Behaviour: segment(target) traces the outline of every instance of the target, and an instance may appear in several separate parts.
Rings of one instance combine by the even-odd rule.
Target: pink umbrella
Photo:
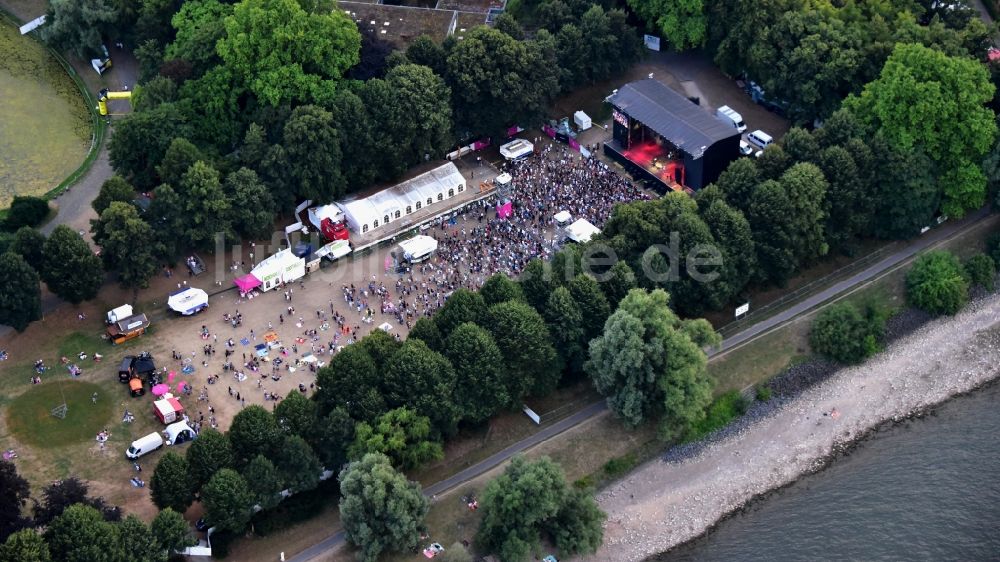
[[[176,372],[172,371],[171,370],[168,374],[168,382],[172,384],[176,375]]]
[[[182,381],[178,383],[178,392],[183,392],[188,385],[185,381]]]
[[[151,390],[154,395],[163,395],[169,391],[169,386],[166,384],[160,384],[153,386]]]

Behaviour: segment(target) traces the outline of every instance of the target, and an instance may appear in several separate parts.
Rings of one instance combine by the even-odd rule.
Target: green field
[[[0,208],[6,208],[15,195],[42,195],[57,186],[78,167],[85,158],[90,147],[92,132],[88,110],[78,88],[59,63],[42,44],[32,38],[20,36],[17,28],[8,20],[0,16],[0,128]]]
[[[96,384],[65,379],[65,373],[49,371],[43,378],[43,384],[37,385],[11,401],[7,409],[6,420],[7,427],[21,442],[45,449],[51,449],[93,440],[96,434],[112,422],[112,397],[103,395],[103,389]],[[63,395],[68,406],[66,419],[55,418],[51,413],[52,409],[63,403]],[[99,394],[96,404],[90,399],[95,391]]]

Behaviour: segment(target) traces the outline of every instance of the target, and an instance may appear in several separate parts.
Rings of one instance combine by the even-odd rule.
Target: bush
[[[612,479],[625,474],[637,465],[637,456],[633,453],[629,453],[623,456],[611,459],[604,464],[603,469],[606,476]]]
[[[47,200],[36,197],[26,196],[15,196],[12,202],[4,225],[6,230],[15,231],[23,226],[36,227],[48,216],[50,209]]]
[[[746,402],[738,391],[732,390],[716,398],[706,410],[706,416],[692,426],[687,435],[687,441],[694,441],[724,427],[744,414],[747,406]]]
[[[991,292],[994,290],[994,282],[996,274],[996,262],[989,256],[981,253],[972,256],[967,259],[964,265],[970,284],[975,285],[979,285]]]
[[[763,385],[756,388],[756,399],[762,402],[766,402],[770,400],[772,396],[772,391],[770,387]]]
[[[925,254],[916,260],[906,277],[907,298],[912,305],[931,314],[939,314],[954,315],[968,302],[968,282],[965,271],[957,257],[946,251],[933,251]]]
[[[843,302],[831,305],[822,311],[813,322],[810,334],[810,344],[815,351],[841,363],[856,363],[876,353],[879,348],[878,342],[884,334],[884,317],[873,308],[869,308],[864,314],[852,303]]]
[[[593,475],[588,475],[574,481],[573,484],[574,488],[582,490],[589,490],[594,488],[595,484],[595,480]]]

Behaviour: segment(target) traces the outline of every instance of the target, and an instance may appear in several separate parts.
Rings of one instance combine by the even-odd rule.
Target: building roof
[[[664,84],[654,79],[643,79],[623,86],[607,98],[610,103],[664,137],[675,146],[697,158],[710,146],[718,141],[740,135],[731,124],[727,124]]]
[[[465,179],[454,163],[450,162],[396,185],[373,194],[367,197],[348,200],[336,204],[357,224],[371,224],[376,220],[381,220],[386,215],[393,216],[396,211],[405,211],[405,206],[414,206],[419,201],[425,203],[429,198],[436,202],[438,193],[447,194],[449,189],[455,190],[459,185],[465,185]]]

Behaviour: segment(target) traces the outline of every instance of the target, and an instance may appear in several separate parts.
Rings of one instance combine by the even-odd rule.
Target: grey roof
[[[701,107],[662,83],[653,79],[643,79],[623,86],[607,98],[610,103],[664,137],[679,148],[695,157],[700,157],[705,149],[718,141],[739,135],[738,131]]]

